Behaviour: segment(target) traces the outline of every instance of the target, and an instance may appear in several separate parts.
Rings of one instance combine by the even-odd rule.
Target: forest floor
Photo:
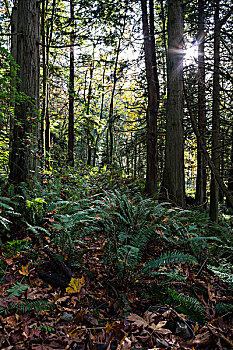
[[[11,221],[9,225],[10,239],[1,245],[0,268],[0,348],[17,350],[26,349],[118,349],[194,349],[224,350],[233,348],[233,281],[232,258],[232,225],[229,217],[217,226],[211,225],[206,217],[199,223],[190,219],[198,215],[189,210],[160,205],[142,197],[135,199],[135,184],[128,194],[120,194],[120,188],[128,185],[125,180],[118,179],[117,189],[107,185],[100,195],[100,186],[104,186],[102,175],[93,183],[93,177],[89,178],[90,189],[77,174],[70,176],[66,174],[59,178],[59,186],[54,185],[51,192],[51,180],[45,182],[50,188],[46,193],[26,193],[32,197],[26,200],[24,219],[5,215]],[[148,235],[148,239],[142,244],[142,254],[135,257],[141,242],[136,244],[134,240],[135,234],[142,238]],[[213,236],[203,238],[203,232],[209,228]],[[191,249],[190,243],[197,238],[196,231],[198,226],[198,237]],[[145,222],[140,227],[139,219],[143,220],[144,215]],[[53,200],[49,200],[48,192],[53,194]],[[143,206],[149,210],[142,215]],[[73,197],[74,189],[80,196]],[[146,228],[147,232],[140,236],[141,231]],[[219,238],[224,230],[225,239]],[[184,216],[189,217],[184,225]],[[54,191],[57,197],[54,202]],[[153,211],[156,204],[157,211]]]

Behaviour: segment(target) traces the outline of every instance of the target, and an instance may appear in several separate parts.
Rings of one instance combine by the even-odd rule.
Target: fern
[[[222,281],[226,282],[233,286],[233,273],[232,264],[228,262],[225,260],[223,260],[222,265],[218,267],[210,265],[208,265],[208,268],[217,276],[222,279]]]
[[[223,315],[229,312],[233,311],[233,304],[219,303],[217,303],[216,306],[215,305],[217,315]]]
[[[17,314],[19,312],[25,313],[29,311],[33,310],[37,313],[40,311],[45,310],[49,310],[53,308],[54,306],[53,304],[43,299],[40,299],[36,300],[27,300],[16,302],[14,302],[5,306],[0,306],[0,313],[4,313],[6,314],[11,311],[14,310],[16,310]]]
[[[188,311],[195,314],[196,313],[199,317],[203,317],[205,310],[196,298],[190,296],[183,293],[178,293],[174,290],[168,290],[168,293],[173,300],[177,302],[182,306]]]
[[[151,271],[158,268],[162,266],[174,265],[176,263],[178,264],[188,262],[193,264],[197,264],[197,260],[192,256],[188,254],[177,252],[169,252],[162,255],[157,259],[151,260],[145,264],[143,270],[142,269],[142,274],[147,273],[151,273]]]
[[[7,296],[10,298],[16,297],[20,297],[24,292],[26,292],[29,287],[29,285],[22,284],[19,282],[15,283],[8,291],[9,295]]]

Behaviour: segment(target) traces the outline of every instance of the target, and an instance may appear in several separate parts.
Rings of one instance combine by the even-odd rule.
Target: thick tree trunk
[[[71,43],[70,52],[70,65],[69,86],[69,117],[68,136],[68,163],[70,166],[74,166],[74,43],[75,39],[74,30],[74,5],[73,0],[70,0],[70,18],[71,24],[70,45]]]
[[[39,27],[39,9],[36,0],[19,0],[17,10],[17,53],[16,62],[19,66],[18,75],[17,90],[22,96],[15,106],[15,119],[13,133],[12,147],[10,161],[10,173],[9,178],[11,182],[19,183],[27,180],[31,177],[39,174],[37,153],[39,133],[39,38],[40,34]]]
[[[197,36],[198,44],[198,126],[201,138],[204,146],[206,145],[206,109],[205,86],[205,69],[204,32],[204,0],[198,0],[198,38]],[[197,170],[196,187],[196,191],[195,200],[197,205],[202,205],[205,209],[207,200],[206,195],[206,160],[203,153],[199,140],[197,140]]]
[[[160,192],[161,198],[170,200],[183,207],[185,206],[185,193],[184,170],[183,121],[183,21],[182,0],[168,0],[168,49],[167,72],[168,88],[167,111],[166,137],[165,156],[165,164],[162,183]]]
[[[154,26],[154,11],[153,0],[149,0],[149,17],[148,15],[147,4],[147,0],[141,0],[142,18],[143,31],[144,41],[145,63],[146,67],[146,74],[148,93],[147,127],[147,161],[146,184],[145,188],[146,192],[149,196],[157,196],[157,118],[159,103],[159,86],[157,70],[156,54],[155,49]],[[147,23],[149,18],[149,24]]]

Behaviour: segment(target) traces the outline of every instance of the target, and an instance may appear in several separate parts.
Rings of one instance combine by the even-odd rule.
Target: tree
[[[204,19],[204,12],[205,4],[204,0],[198,0],[198,32],[197,36],[198,50],[198,126],[200,134],[204,147],[206,146],[206,142],[205,138],[207,133],[206,128],[207,121],[206,120],[206,109],[205,86],[205,58],[204,39],[205,35],[204,32],[205,28]],[[197,139],[197,166],[196,189],[195,200],[197,205],[202,205],[206,208],[206,200],[207,202],[206,193],[206,160],[204,156],[203,151],[200,145],[199,139]]]
[[[74,166],[74,92],[75,94],[74,87],[74,45],[75,41],[74,22],[74,4],[73,0],[70,0],[70,20],[71,24],[70,43],[70,66],[69,71],[70,69],[69,80],[69,116],[68,137],[68,162],[70,166]]]
[[[16,101],[15,108],[15,115],[13,129],[13,136],[11,148],[10,165],[10,171],[9,180],[15,183],[26,181],[33,175],[38,175],[38,170],[37,151],[39,132],[39,43],[39,8],[36,0],[19,0],[17,8],[17,53],[16,62],[19,67],[18,72],[17,91],[20,95],[20,99]]]
[[[220,49],[221,29],[233,12],[233,7],[229,10],[225,16],[220,20],[220,1],[216,0],[215,3],[214,26],[214,62],[213,85],[213,94],[212,117],[212,160],[215,165],[215,169],[219,172],[220,166],[220,153],[219,149],[220,145]],[[213,171],[211,173],[210,198],[210,217],[212,221],[218,221],[218,212],[219,190],[219,185],[215,175]]]
[[[148,92],[147,124],[147,161],[146,184],[146,193],[151,196],[157,196],[157,119],[159,104],[159,85],[157,69],[156,54],[155,48],[154,25],[154,9],[153,0],[149,0],[149,25],[148,23],[148,19],[147,0],[141,0],[142,18],[143,29],[144,43],[145,61],[146,69],[146,76]]]
[[[166,134],[165,159],[165,163],[160,193],[160,197],[168,199],[183,207],[185,206],[185,193],[184,170],[184,157],[183,134],[183,48],[183,21],[182,0],[168,0],[168,48],[167,71],[167,111]]]

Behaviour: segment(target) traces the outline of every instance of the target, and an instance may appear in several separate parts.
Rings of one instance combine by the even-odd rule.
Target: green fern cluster
[[[171,298],[177,303],[179,308],[183,307],[182,311],[186,311],[186,313],[190,314],[190,313],[202,320],[205,314],[205,310],[204,308],[196,298],[190,296],[183,293],[177,293],[177,291],[168,289],[168,293]]]
[[[21,284],[20,282],[16,282],[9,290],[8,288],[8,293],[9,293],[8,297],[11,298],[15,297],[19,297],[24,293],[26,292],[29,287],[29,285]]]
[[[223,259],[221,265],[217,267],[212,265],[208,265],[208,268],[217,276],[223,281],[229,283],[232,287],[233,285],[233,268],[232,263],[229,262]]]
[[[162,266],[167,266],[177,264],[185,263],[187,262],[193,264],[197,264],[197,262],[196,258],[188,254],[182,253],[183,252],[178,252],[174,251],[176,252],[168,252],[160,256],[160,258],[151,260],[149,262],[145,263],[144,267],[142,271],[143,274],[149,273],[149,274],[154,270]]]
[[[216,310],[216,314],[219,315],[223,315],[229,312],[232,312],[233,310],[233,304],[228,303],[230,304],[223,303],[219,302],[221,303],[217,303],[215,307]]]
[[[4,313],[6,314],[12,310],[16,310],[16,312],[20,312],[25,313],[28,311],[34,310],[37,314],[40,311],[44,310],[48,310],[52,309],[54,305],[43,299],[31,300],[24,299],[19,301],[12,301],[12,298],[16,297],[18,298],[22,296],[27,290],[29,287],[29,285],[26,285],[19,282],[16,282],[12,287],[8,289],[8,301],[10,298],[11,302],[7,301],[6,305],[4,306],[0,306],[0,313]]]
[[[6,314],[11,311],[14,310],[18,313],[19,312],[25,313],[29,311],[33,310],[37,313],[40,311],[45,310],[49,310],[53,308],[54,306],[46,300],[42,299],[39,299],[35,300],[27,300],[15,302],[12,302],[5,306],[0,306],[0,313],[2,313]]]

